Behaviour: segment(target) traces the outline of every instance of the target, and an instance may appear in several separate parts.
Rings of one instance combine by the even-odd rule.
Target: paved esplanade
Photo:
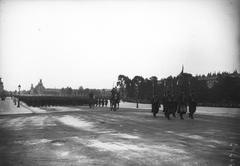
[[[32,113],[32,111],[22,106],[18,107],[17,106],[16,104],[15,106],[13,100],[9,97],[8,97],[3,101],[4,100],[0,100],[0,112],[1,116],[3,114],[17,114]]]
[[[94,166],[98,165],[103,166],[109,165],[114,166],[130,166],[134,165],[141,166],[157,166],[161,165],[168,166],[208,166],[215,165],[220,166],[233,165],[231,166],[240,165],[240,154],[239,131],[240,111],[235,111],[234,116],[224,116],[213,114],[199,114],[197,113],[194,120],[190,119],[186,116],[185,120],[180,120],[179,117],[167,120],[161,110],[155,119],[149,109],[121,108],[115,112],[106,107],[96,107],[90,110],[87,106],[43,107],[28,107],[22,103],[19,109],[9,97],[0,103],[1,113],[22,113],[32,111],[33,113],[28,114],[8,115],[0,116],[0,166],[33,166],[37,165],[46,166]],[[224,111],[229,113],[233,111],[231,108]],[[202,108],[206,111],[212,108]]]

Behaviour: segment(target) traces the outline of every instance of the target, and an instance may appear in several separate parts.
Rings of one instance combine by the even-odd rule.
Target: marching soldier
[[[189,107],[189,118],[194,119],[193,115],[196,111],[196,107],[197,105],[196,101],[192,98],[190,98]]]
[[[160,105],[159,97],[158,99],[155,95],[155,97],[153,97],[152,102],[152,112],[154,117],[156,117],[156,115],[159,111]]]
[[[103,108],[104,106],[104,102],[105,104],[104,99],[103,97],[101,100],[101,104]]]
[[[106,97],[105,101],[105,105],[107,108],[108,103],[108,99]]]
[[[185,99],[185,98],[182,94],[178,107],[179,107],[178,110],[179,115],[180,113],[180,117],[182,120],[183,118],[184,120],[183,115],[187,113],[187,105]]]

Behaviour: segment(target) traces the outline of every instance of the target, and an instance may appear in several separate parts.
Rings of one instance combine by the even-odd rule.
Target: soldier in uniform
[[[94,104],[94,97],[93,93],[89,93],[89,106],[90,108],[94,107],[93,102]]]
[[[165,117],[169,120],[170,119],[170,115],[172,110],[172,101],[170,97],[167,97],[166,101],[165,102],[165,107],[164,105],[165,109],[164,111]]]
[[[14,95],[13,100],[15,106],[16,104],[16,97]]]
[[[110,106],[110,110],[116,111],[117,107],[117,89],[115,88],[114,87],[111,91]]]
[[[95,105],[97,108],[98,104],[98,98],[96,96],[95,101]]]
[[[99,103],[101,103],[101,99],[99,97],[98,99],[98,106],[99,108],[101,104]]]
[[[170,116],[172,113],[173,117],[176,117],[175,113],[176,114],[177,107],[177,103],[174,98],[173,96],[172,96],[168,98],[167,103],[167,111],[165,112],[166,116],[168,119],[169,120],[170,120]]]
[[[107,108],[108,103],[108,99],[106,97],[105,101],[105,105]]]
[[[162,100],[163,104],[163,112],[165,113],[167,109],[167,97],[165,95]]]
[[[152,100],[152,112],[154,117],[156,117],[156,115],[159,111],[160,106],[160,102],[158,97],[154,96]]]
[[[183,117],[183,115],[187,113],[187,105],[184,95],[182,95],[178,105],[179,109],[178,107],[178,112],[180,116],[181,119],[185,119]]]
[[[190,98],[189,105],[189,118],[194,119],[193,115],[196,111],[196,107],[197,105],[196,101],[192,98]]]
[[[103,108],[104,106],[104,102],[105,104],[104,99],[103,97],[101,100],[101,104]]]

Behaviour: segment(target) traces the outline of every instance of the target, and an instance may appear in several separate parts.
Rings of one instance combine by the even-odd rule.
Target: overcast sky
[[[76,89],[80,86],[91,88],[111,88],[120,73],[131,77],[138,75],[145,77],[156,76],[161,79],[170,75],[175,76],[180,73],[182,64],[184,65],[185,71],[194,74],[205,74],[209,72],[227,71],[231,72],[235,69],[239,69],[239,60],[238,31],[239,25],[236,5],[234,1],[228,0],[142,0],[138,1],[132,0],[128,1],[108,0],[101,1],[74,0],[70,1],[64,0],[15,0],[0,0],[0,77],[3,78],[5,89],[14,91],[19,83],[25,89],[29,89],[32,82],[35,86],[41,77],[46,88],[59,88],[69,86]]]

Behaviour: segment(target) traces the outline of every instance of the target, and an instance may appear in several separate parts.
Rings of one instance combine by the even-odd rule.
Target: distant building
[[[43,84],[42,79],[40,79],[40,80],[36,86],[34,88],[33,84],[31,84],[30,95],[51,95],[55,96],[57,95],[61,95],[61,89],[55,89],[49,88],[45,88]]]
[[[198,77],[198,80],[202,80],[206,81],[207,85],[208,88],[212,88],[218,81],[217,79],[219,78],[215,75],[216,76],[210,76],[202,77]]]
[[[214,73],[212,74],[210,73],[205,76],[206,75],[198,76],[197,77],[198,80],[202,80],[206,81],[207,86],[209,89],[214,87],[213,86],[217,83],[218,83],[220,78],[230,77],[235,78],[240,78],[240,73],[236,72],[238,71],[236,70],[232,73],[223,72],[221,73],[216,73],[218,74]]]

